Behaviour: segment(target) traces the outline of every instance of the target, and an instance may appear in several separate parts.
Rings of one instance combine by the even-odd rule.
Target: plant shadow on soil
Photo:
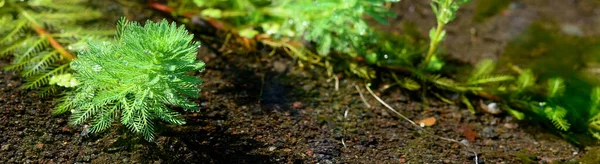
[[[304,95],[304,92],[280,81],[285,80],[287,69],[276,71],[263,61],[240,61],[229,56],[216,57],[215,53],[200,50],[205,54],[200,54],[199,58],[209,59],[204,77],[207,81],[203,86],[203,99],[199,100],[201,112],[186,116],[187,124],[177,127],[165,128],[160,134],[158,148],[162,151],[153,151],[151,155],[156,156],[168,163],[197,163],[201,160],[201,163],[264,163],[301,162],[297,160],[283,156],[264,155],[264,153],[251,153],[261,149],[269,149],[265,146],[269,144],[255,140],[251,134],[245,134],[241,131],[233,130],[226,124],[232,121],[228,119],[244,119],[227,116],[239,109],[247,110],[243,115],[252,115],[258,117],[268,117],[271,112],[292,114],[292,116],[297,115],[299,109],[292,109],[291,103],[292,99],[290,93]],[[259,63],[253,65],[248,63]],[[160,145],[169,145],[164,147]]]

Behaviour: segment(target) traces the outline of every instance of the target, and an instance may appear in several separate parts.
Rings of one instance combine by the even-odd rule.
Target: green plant
[[[80,54],[78,58],[71,63],[71,67],[75,71],[74,76],[80,83],[75,90],[68,92],[56,109],[55,114],[71,110],[71,124],[84,124],[88,119],[92,119],[90,129],[92,133],[104,131],[117,119],[124,125],[132,131],[143,135],[146,140],[152,141],[154,137],[153,120],[158,119],[174,124],[182,125],[186,122],[179,117],[179,113],[169,108],[171,106],[180,106],[187,110],[197,111],[196,104],[187,98],[199,97],[199,86],[203,80],[187,73],[191,71],[202,71],[205,63],[196,60],[197,48],[200,44],[192,41],[193,37],[182,27],[177,28],[175,23],[169,23],[165,20],[157,23],[147,21],[143,27],[136,22],[132,22],[122,19],[117,26],[117,35],[113,44],[101,43],[90,43],[90,49]]]
[[[113,35],[112,31],[94,25],[94,21],[102,18],[101,12],[88,7],[87,0],[32,0],[28,1],[10,0],[0,0],[0,24],[3,26],[0,29],[0,56],[10,55],[14,56],[12,63],[4,68],[10,70],[20,71],[22,76],[28,79],[24,86],[25,89],[40,88],[39,95],[44,96],[56,92],[59,87],[56,85],[47,85],[51,77],[70,72],[69,66],[69,62],[77,57],[73,53],[83,50],[87,48],[86,42],[92,40],[105,40],[108,36]]]
[[[570,134],[584,132],[588,135],[600,139],[600,89],[595,85],[590,85],[572,70],[576,57],[565,59],[564,54],[573,53],[567,48],[581,45],[579,40],[556,38],[556,34],[545,33],[541,30],[535,30],[535,35],[539,35],[543,38],[533,42],[526,42],[533,38],[525,37],[525,45],[518,48],[539,48],[543,45],[565,44],[549,51],[559,55],[559,58],[545,57],[544,61],[551,61],[550,67],[547,63],[522,70],[517,67],[512,67],[515,73],[507,73],[496,70],[497,62],[490,60],[484,60],[475,65],[471,71],[463,71],[456,74],[456,66],[446,62],[439,54],[439,47],[446,35],[445,26],[455,18],[459,8],[471,0],[432,0],[431,7],[438,23],[429,32],[429,46],[420,46],[418,42],[407,41],[404,37],[391,38],[374,34],[361,18],[364,13],[372,15],[377,20],[385,24],[385,17],[390,16],[382,5],[384,1],[282,1],[278,2],[260,1],[212,1],[194,0],[196,4],[204,9],[198,15],[232,22],[241,36],[256,39],[265,44],[275,47],[280,47],[304,61],[319,61],[331,59],[351,59],[364,56],[366,63],[386,68],[399,86],[411,91],[422,90],[423,95],[431,93],[443,101],[452,104],[459,102],[465,105],[472,114],[477,113],[469,98],[475,96],[482,99],[487,99],[498,104],[511,115],[520,120],[526,119],[555,128],[557,132],[568,138]],[[368,79],[374,76],[370,69],[366,69],[360,62],[348,62],[346,66],[355,74]],[[441,96],[440,92],[458,94],[457,99],[451,100]],[[548,67],[556,69],[561,68],[560,75],[548,75]],[[312,41],[316,47],[306,46],[312,44],[293,44],[299,41]],[[365,11],[370,8],[377,10],[376,15]],[[412,77],[400,77],[398,72],[410,75]],[[320,55],[315,56],[305,49],[310,49]],[[485,15],[489,15],[488,11],[481,11]],[[361,31],[365,31],[364,35],[358,35]],[[470,72],[464,76],[461,72]],[[518,55],[524,54],[510,51]],[[484,17],[473,18],[479,20]],[[425,51],[419,47],[426,47]]]
[[[233,24],[236,32],[243,37],[250,38],[260,35],[257,39],[264,44],[274,47],[282,48],[289,54],[302,60],[301,61],[328,67],[333,67],[326,58],[331,59],[331,54],[342,54],[338,58],[354,60],[356,58],[362,57],[374,48],[369,46],[377,45],[378,40],[374,32],[364,19],[367,15],[382,23],[387,23],[387,18],[395,16],[384,7],[385,2],[395,2],[400,0],[326,0],[322,1],[304,0],[285,0],[275,1],[253,0],[211,1],[195,0],[193,3],[199,6],[201,10],[194,10],[183,7],[191,2],[173,2],[169,4],[180,4],[175,8],[178,13],[185,12],[190,12],[196,15],[222,20]],[[364,66],[352,63],[350,70],[363,78],[373,78],[374,74]]]
[[[433,0],[431,6],[432,10],[436,17],[437,22],[437,26],[429,30],[430,44],[429,49],[427,53],[424,61],[423,66],[430,70],[438,70],[442,68],[443,62],[435,55],[437,48],[440,43],[444,38],[447,32],[444,30],[444,26],[454,19],[456,18],[456,14],[460,6],[471,1],[472,0]]]

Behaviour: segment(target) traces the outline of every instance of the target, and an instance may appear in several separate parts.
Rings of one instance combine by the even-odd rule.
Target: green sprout
[[[178,112],[168,107],[177,106],[187,110],[197,111],[197,104],[188,99],[199,97],[199,85],[204,81],[187,73],[194,71],[203,71],[204,63],[196,60],[197,48],[200,44],[192,41],[193,37],[182,27],[177,27],[175,23],[169,24],[166,20],[156,23],[148,21],[142,26],[136,22],[130,22],[124,19],[118,22],[116,39],[114,44],[100,43],[90,43],[90,49],[83,52],[71,64],[71,68],[75,71],[74,76],[79,82],[78,86],[64,97],[62,103],[58,105],[56,113],[71,111],[71,124],[79,124],[86,123],[88,119],[92,119],[90,129],[92,133],[100,132],[107,129],[117,119],[130,130],[143,136],[147,140],[151,142],[154,138],[154,131],[153,120],[159,119],[172,124],[180,125],[185,123]]]
[[[467,3],[472,0],[433,0],[431,7],[436,17],[437,22],[437,26],[432,28],[429,32],[430,42],[429,50],[428,51],[423,64],[428,70],[433,70],[435,71],[440,70],[444,62],[438,58],[435,54],[439,44],[445,38],[446,32],[444,29],[445,25],[456,18],[456,14],[460,6]]]

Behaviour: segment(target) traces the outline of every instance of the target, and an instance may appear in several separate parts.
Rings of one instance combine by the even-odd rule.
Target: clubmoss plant
[[[82,53],[71,64],[76,80],[80,83],[75,89],[67,93],[62,102],[54,113],[72,112],[70,124],[82,124],[91,119],[90,132],[96,133],[107,129],[117,120],[135,133],[142,134],[145,139],[151,142],[154,138],[154,130],[153,121],[157,119],[170,123],[180,125],[185,123],[178,112],[169,108],[175,105],[187,110],[197,111],[197,104],[188,99],[199,97],[199,86],[203,81],[189,72],[202,71],[204,67],[204,63],[195,59],[199,43],[192,41],[193,35],[189,34],[183,27],[177,27],[175,23],[169,23],[165,20],[157,23],[147,21],[144,26],[136,22],[130,22],[122,18],[117,24],[117,34],[114,44],[102,43],[90,43],[90,49]]]

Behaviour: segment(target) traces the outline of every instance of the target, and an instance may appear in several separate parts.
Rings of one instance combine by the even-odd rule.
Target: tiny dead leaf
[[[462,125],[458,130],[462,132],[462,136],[466,138],[469,142],[474,142],[474,141],[478,136],[477,132],[473,131],[473,126],[469,125]]]
[[[435,117],[429,117],[418,121],[417,122],[421,127],[430,126],[434,125],[436,122],[436,121]]]

